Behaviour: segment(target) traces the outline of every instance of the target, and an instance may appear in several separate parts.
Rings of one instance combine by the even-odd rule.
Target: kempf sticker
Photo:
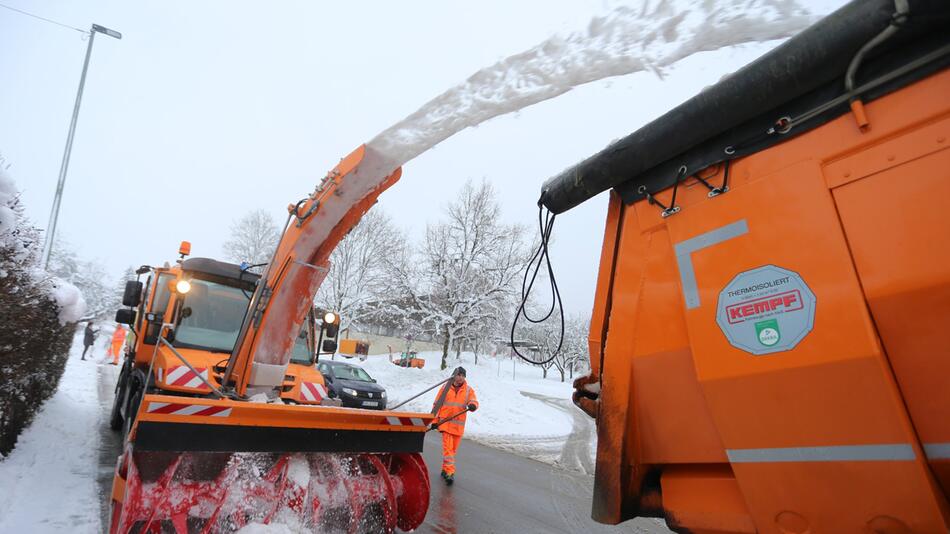
[[[764,355],[793,349],[813,328],[816,303],[816,297],[797,273],[772,265],[768,265],[738,274],[719,294],[717,313],[717,323],[729,342],[735,347],[755,355]]]

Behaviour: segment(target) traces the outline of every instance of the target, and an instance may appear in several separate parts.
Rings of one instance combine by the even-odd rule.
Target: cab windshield
[[[174,345],[178,347],[203,349],[218,352],[232,352],[249,302],[241,288],[229,286],[208,280],[192,279],[190,291],[184,296],[180,315],[181,319],[176,332]]]

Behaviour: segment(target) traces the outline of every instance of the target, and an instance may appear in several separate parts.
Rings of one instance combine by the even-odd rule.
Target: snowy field
[[[564,444],[575,428],[575,415],[586,416],[569,401],[573,390],[569,378],[562,383],[558,372],[553,369],[548,373],[548,379],[542,379],[542,369],[505,356],[495,357],[480,355],[476,366],[474,353],[465,352],[458,361],[454,352],[450,352],[447,362],[448,368],[443,371],[439,369],[441,352],[423,352],[417,356],[426,360],[424,369],[403,368],[389,363],[387,355],[371,356],[367,361],[345,360],[349,363],[361,366],[387,390],[389,397],[389,406],[393,406],[450,376],[455,367],[462,365],[466,370],[468,383],[474,388],[480,404],[479,410],[467,417],[465,438],[549,463],[558,464]],[[398,409],[425,412],[430,412],[438,390],[437,388]]]

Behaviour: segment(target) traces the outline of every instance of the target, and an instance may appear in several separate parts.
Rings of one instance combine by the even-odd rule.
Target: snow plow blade
[[[251,523],[269,524],[278,523],[313,532],[389,532],[414,530],[422,523],[429,505],[429,479],[421,454],[425,433],[433,418],[432,414],[244,402],[222,399],[186,398],[178,396],[146,395],[141,403],[136,420],[117,465],[112,494],[111,533],[144,532],[208,533],[233,532]]]

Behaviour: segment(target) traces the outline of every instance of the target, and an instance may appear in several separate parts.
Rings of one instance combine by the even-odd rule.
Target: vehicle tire
[[[117,431],[123,429],[123,419],[121,411],[122,402],[126,399],[126,383],[128,380],[127,366],[123,366],[120,376],[118,380],[112,408],[111,412],[109,425],[112,430]]]
[[[134,389],[129,395],[129,399],[126,411],[126,417],[124,418],[123,435],[127,438],[130,431],[135,420],[136,415],[142,400],[143,394],[143,390],[139,384],[133,382]]]
[[[123,418],[121,412],[122,399],[125,397],[124,388],[116,393],[110,415],[109,427],[112,431],[120,431],[123,427]]]

